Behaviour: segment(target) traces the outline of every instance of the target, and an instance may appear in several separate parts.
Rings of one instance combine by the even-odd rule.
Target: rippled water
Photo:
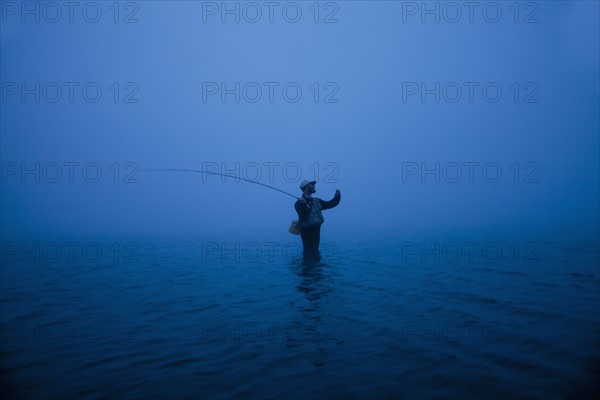
[[[351,238],[323,243],[321,263],[304,263],[296,256],[298,238],[288,235],[272,241],[143,239],[79,241],[77,246],[51,240],[3,242],[1,281],[1,369],[3,398],[221,398],[535,398],[594,398],[600,391],[595,379],[600,372],[599,251],[597,243],[524,240],[482,240],[480,236],[444,237],[386,235]]]

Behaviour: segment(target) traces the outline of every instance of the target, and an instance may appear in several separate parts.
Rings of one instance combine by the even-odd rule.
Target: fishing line
[[[269,185],[247,179],[233,175],[225,174],[214,172],[209,172],[201,170],[185,169],[142,169],[141,172],[186,172],[203,173],[209,175],[217,175],[237,179],[245,181],[251,183],[263,186],[271,189],[285,194],[295,198],[296,199],[300,199],[299,197]]]

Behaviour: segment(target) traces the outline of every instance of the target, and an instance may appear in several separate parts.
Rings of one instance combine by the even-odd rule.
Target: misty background
[[[265,6],[259,22],[235,21],[231,15],[221,22],[221,2],[147,1],[122,4],[116,23],[109,2],[99,2],[103,15],[97,23],[86,22],[77,8],[70,23],[65,8],[58,23],[39,22],[2,3],[1,48],[1,232],[3,237],[39,234],[125,234],[260,235],[268,237],[284,235],[295,214],[293,198],[257,185],[193,173],[142,171],[159,168],[199,169],[218,166],[216,172],[255,177],[256,165],[261,166],[259,181],[299,196],[301,179],[318,180],[316,196],[329,200],[338,188],[343,195],[340,206],[325,213],[327,232],[369,232],[390,229],[454,232],[463,230],[551,233],[597,240],[599,225],[599,3],[590,1],[544,1],[535,3],[540,9],[521,7],[518,17],[501,1],[503,15],[497,23],[486,22],[478,8],[471,23],[465,13],[456,24],[409,12],[406,2],[322,2],[316,24],[313,2],[299,2],[303,15],[297,23],[288,23],[277,8],[270,24]],[[454,85],[436,103],[434,95],[406,94],[424,82],[429,89],[455,81],[464,89],[460,100],[451,103]],[[236,103],[234,95],[209,94],[208,89],[234,88],[237,81],[241,88],[254,81],[264,89],[258,102],[251,84]],[[81,88],[92,81],[103,90],[98,102],[85,101]],[[503,89],[498,102],[485,101],[481,87],[491,82]],[[89,162],[102,167],[99,182],[87,182],[81,168]],[[281,87],[291,82],[303,92],[297,103],[285,100]],[[487,162],[501,167],[501,178],[494,183],[481,172]],[[421,166],[433,169],[439,163],[439,183],[433,174],[421,176]],[[475,82],[474,101],[469,101],[465,82]],[[21,93],[22,83],[33,91],[40,82],[39,96]],[[272,103],[263,82],[276,82]],[[462,178],[453,183],[455,165],[462,166]],[[54,85],[62,86],[62,97],[55,102]],[[464,162],[476,166],[471,182]],[[72,102],[65,82],[75,82]],[[62,166],[62,177],[52,182],[57,165]],[[66,163],[75,163],[72,181]],[[40,171],[23,175],[22,166],[35,170]],[[527,15],[538,22],[523,23]]]

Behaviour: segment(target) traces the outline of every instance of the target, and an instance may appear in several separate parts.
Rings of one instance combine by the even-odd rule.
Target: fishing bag
[[[287,231],[295,235],[300,235],[299,222],[298,220],[292,220],[292,221]]]

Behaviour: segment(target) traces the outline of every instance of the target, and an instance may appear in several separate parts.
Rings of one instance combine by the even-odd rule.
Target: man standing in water
[[[297,200],[294,206],[299,216],[299,225],[303,246],[303,254],[305,259],[316,260],[320,259],[319,250],[321,224],[325,221],[321,211],[335,207],[339,204],[341,197],[340,191],[336,190],[334,198],[329,201],[325,201],[318,198],[313,198],[311,195],[316,192],[315,187],[317,181],[308,181],[304,180],[299,186],[303,193],[301,198]]]

